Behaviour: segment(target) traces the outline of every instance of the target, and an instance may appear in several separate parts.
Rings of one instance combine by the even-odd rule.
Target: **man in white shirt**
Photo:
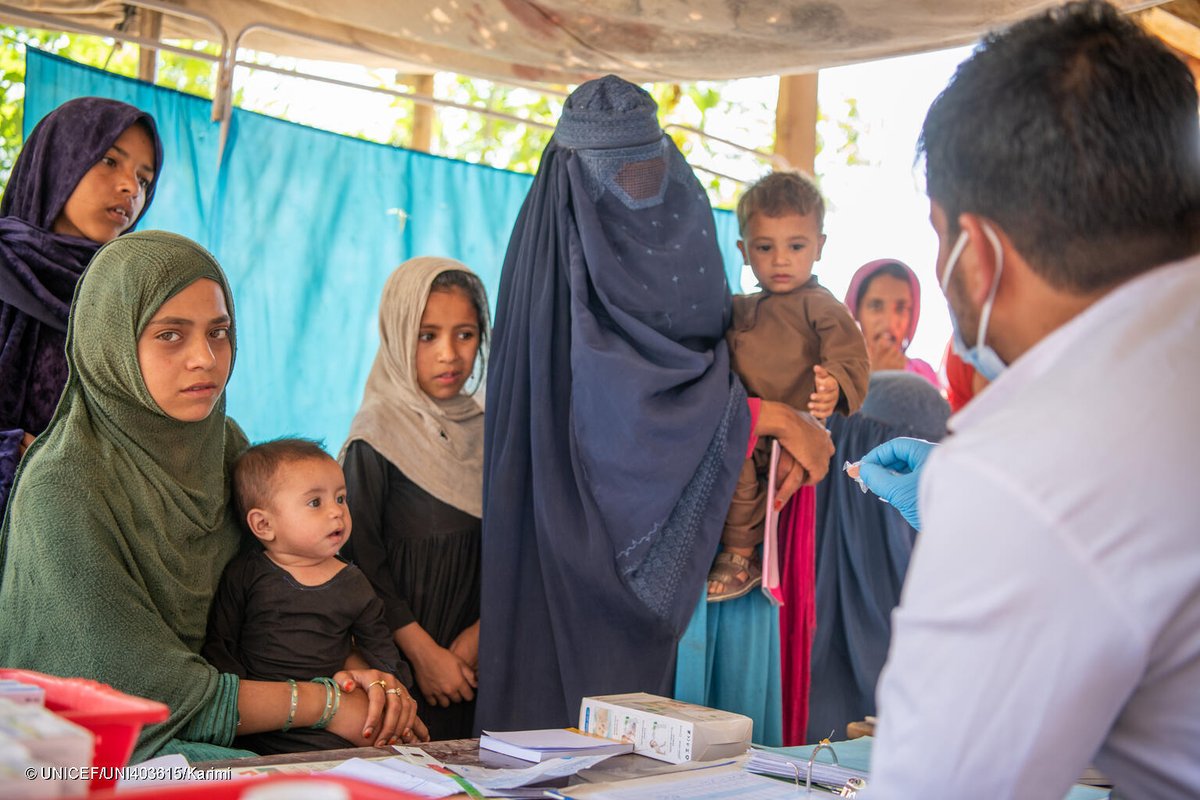
[[[938,271],[955,321],[957,348],[992,384],[951,421],[952,434],[942,446],[897,439],[867,454],[861,472],[866,483],[921,528],[878,692],[878,725],[868,797],[1061,798],[1090,761],[1115,781],[1117,793],[1133,798],[1200,798],[1200,503],[1194,493],[1200,447],[1200,138],[1195,85],[1185,65],[1108,5],[1092,2],[1068,5],[986,38],[931,107],[921,137],[933,225],[939,237]]]

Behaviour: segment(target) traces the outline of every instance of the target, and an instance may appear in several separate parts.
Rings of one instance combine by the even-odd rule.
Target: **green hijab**
[[[142,378],[137,355],[138,336],[166,301],[202,277],[219,283],[232,318],[233,301],[226,277],[211,255],[186,237],[148,230],[119,237],[98,250],[77,287],[67,331],[68,382],[51,423],[24,457],[0,535],[0,664],[59,675],[88,677],[132,694],[164,702],[172,709],[167,722],[144,729],[134,757],[151,754],[182,730],[218,694],[218,672],[199,657],[209,609],[222,569],[240,546],[240,531],[230,507],[229,465],[247,442],[237,425],[226,418],[224,394],[207,419],[187,423],[167,416],[152,398]]]

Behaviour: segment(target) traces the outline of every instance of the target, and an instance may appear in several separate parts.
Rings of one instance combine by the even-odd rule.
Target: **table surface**
[[[396,757],[398,753],[389,747],[363,747],[210,761],[193,764],[196,769],[231,768],[235,775],[274,773],[307,773],[326,770],[351,758],[374,759]],[[634,754],[626,754],[609,758],[597,765],[572,776],[537,784],[552,788],[578,784],[619,781],[693,769],[695,765],[675,765]],[[531,762],[479,748],[479,739],[458,739],[431,742],[415,745],[444,764],[464,764],[496,768],[529,768]]]
[[[396,752],[390,747],[363,747],[332,750],[311,751],[264,756],[219,760],[199,763],[194,765],[197,769],[224,768],[246,768],[309,764],[360,758],[369,759],[396,756]],[[529,762],[492,752],[480,750],[478,739],[459,739],[424,743],[417,746],[443,763],[466,764],[494,767],[514,767],[529,766]]]

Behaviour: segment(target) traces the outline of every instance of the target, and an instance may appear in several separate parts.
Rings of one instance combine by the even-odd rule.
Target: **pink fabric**
[[[751,416],[751,432],[747,446],[746,459],[750,458],[758,441],[758,437],[756,433],[757,425],[761,410],[761,399],[752,397],[747,399]]]
[[[931,365],[920,359],[912,358],[908,358],[906,362],[906,371],[916,374],[926,379],[936,388],[941,389],[941,384],[938,375]]]
[[[783,555],[782,587],[784,592],[784,604],[780,610],[783,744],[789,746],[805,744],[809,702],[811,652],[816,623],[815,606],[815,486],[803,486],[781,512],[779,526]]]

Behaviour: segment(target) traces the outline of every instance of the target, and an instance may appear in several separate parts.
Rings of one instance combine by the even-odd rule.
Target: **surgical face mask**
[[[997,264],[994,278],[980,315],[977,339],[974,347],[966,347],[956,315],[952,307],[950,308],[953,330],[953,347],[965,363],[989,381],[994,381],[1007,366],[997,353],[985,343],[990,316],[1003,268],[1003,251],[998,237],[990,226],[983,222],[982,230],[993,247]],[[960,234],[950,254],[941,283],[941,289],[948,299],[948,286],[955,266],[968,241],[967,231],[963,230]]]

